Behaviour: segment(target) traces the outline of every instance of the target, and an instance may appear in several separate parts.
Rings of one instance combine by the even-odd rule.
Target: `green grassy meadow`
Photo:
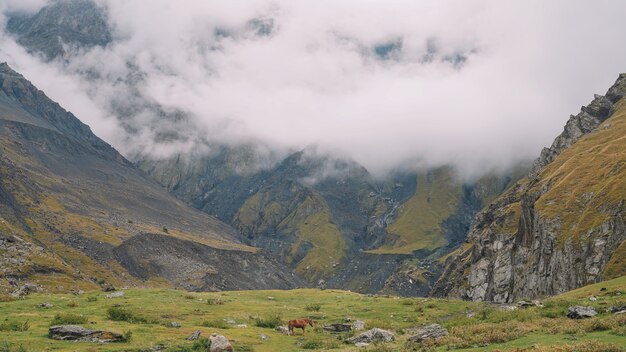
[[[125,297],[105,298],[105,292],[95,291],[81,295],[63,294],[34,294],[22,299],[0,302],[0,334],[0,351],[143,351],[162,343],[168,351],[206,351],[205,344],[185,340],[194,330],[201,330],[203,338],[215,332],[228,336],[237,351],[384,351],[458,350],[483,351],[509,350],[550,351],[619,351],[626,348],[626,315],[615,315],[605,312],[608,307],[626,304],[626,276],[611,281],[590,286],[543,301],[545,307],[535,307],[510,311],[493,304],[424,298],[406,298],[387,296],[368,296],[344,291],[308,289],[285,291],[237,291],[213,293],[193,293],[167,289],[130,289],[124,291]],[[81,321],[84,327],[124,333],[130,331],[132,336],[129,342],[105,344],[55,341],[47,338],[48,327],[55,321]],[[340,335],[324,332],[321,325],[343,321],[346,317],[365,321],[367,329],[375,327],[391,330],[397,335],[394,343],[374,345],[359,349],[342,341],[354,333]],[[450,336],[428,345],[410,345],[405,342],[411,336],[405,329],[438,322],[450,331]],[[315,328],[309,328],[304,336],[297,330],[295,336],[284,335],[272,328],[255,326],[261,319],[271,326],[277,315],[284,326],[289,319],[310,317],[318,322]],[[600,314],[595,319],[571,320],[564,316],[568,307],[575,304],[595,306]],[[44,301],[55,306],[48,309],[36,307]],[[181,328],[166,327],[171,322],[181,323]],[[597,301],[590,302],[590,295],[597,295]],[[117,314],[110,316],[111,306]]]

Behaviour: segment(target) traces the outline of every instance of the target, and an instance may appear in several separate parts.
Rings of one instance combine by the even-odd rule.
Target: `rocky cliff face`
[[[15,14],[8,19],[7,30],[18,37],[18,42],[30,51],[38,53],[48,60],[64,57],[68,51],[88,48],[96,46],[105,46],[111,42],[112,36],[106,20],[106,13],[91,0],[56,0],[34,15],[24,14]]]
[[[182,203],[136,168],[109,145],[95,136],[87,126],[48,98],[23,77],[4,64],[0,64],[0,265],[0,291],[8,291],[21,281],[32,281],[53,289],[65,290],[93,286],[96,281],[103,280],[118,285],[169,285],[195,290],[270,288],[290,288],[303,284],[295,275],[264,252],[238,242],[236,231],[231,227]]]
[[[622,74],[605,96],[598,96],[578,114],[569,119],[562,134],[556,138],[552,146],[543,150],[528,177],[518,183],[477,216],[468,237],[468,242],[446,261],[444,272],[432,291],[433,295],[458,297],[473,300],[491,300],[501,302],[558,294],[587,284],[626,274],[625,244],[626,234],[626,167],[626,105],[623,97],[626,93],[626,75]]]

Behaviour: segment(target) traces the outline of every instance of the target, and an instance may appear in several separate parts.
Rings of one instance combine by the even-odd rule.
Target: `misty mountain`
[[[264,253],[238,242],[236,231],[227,225],[187,206],[170,195],[109,145],[94,135],[89,128],[54,102],[6,64],[0,64],[0,234],[2,241],[11,244],[1,257],[2,275],[0,286],[7,289],[23,280],[38,283],[52,290],[64,290],[95,286],[97,282],[105,281],[117,285],[158,285],[165,284],[190,290],[209,290],[293,287],[301,283],[295,276]]]
[[[446,261],[444,272],[432,291],[437,295],[458,297],[466,299],[511,302],[523,298],[531,298],[558,294],[579,287],[626,274],[624,251],[626,236],[625,216],[626,146],[624,139],[626,128],[626,75],[622,74],[604,96],[596,95],[593,101],[568,120],[563,132],[554,141],[551,147],[543,150],[529,175],[517,183],[477,216],[466,242]]]
[[[308,282],[367,292],[387,291],[413,295],[427,293],[440,272],[439,259],[463,242],[475,214],[523,174],[524,165],[504,175],[487,174],[473,182],[464,182],[453,166],[419,170],[410,168],[393,172],[385,178],[374,177],[365,167],[352,160],[309,150],[275,154],[258,156],[256,143],[228,145],[199,137],[187,113],[166,107],[146,95],[143,88],[148,75],[129,61],[130,75],[117,79],[114,87],[119,92],[106,108],[116,116],[130,137],[129,144],[138,143],[147,129],[157,143],[168,144],[185,143],[198,138],[196,150],[163,158],[141,151],[130,155],[138,166],[182,201],[234,227],[239,241],[251,246],[264,248]],[[54,33],[61,46],[82,50],[111,44],[111,30],[106,24],[106,12],[88,0],[58,0],[34,14],[11,17],[7,27],[21,45],[50,59],[64,58],[65,53],[44,39],[48,33]],[[270,36],[271,22],[253,21],[245,25],[255,27],[255,35]],[[398,44],[374,49],[387,60],[401,48]],[[429,41],[429,60],[434,60],[436,43]],[[99,80],[98,72],[84,72],[86,79]],[[146,125],[144,115],[150,116]],[[75,13],[86,13],[76,18]]]

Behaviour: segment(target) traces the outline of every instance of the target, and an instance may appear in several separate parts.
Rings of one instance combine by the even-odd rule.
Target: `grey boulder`
[[[390,342],[395,340],[394,334],[389,331],[377,328],[373,328],[361,334],[351,338],[346,341],[354,344],[359,343],[363,343],[384,342]]]
[[[579,319],[590,318],[596,316],[597,314],[596,310],[592,307],[588,306],[572,306],[574,307],[569,307],[568,310],[567,317],[571,318],[572,319]]]
[[[234,352],[234,350],[228,339],[225,336],[214,333],[209,337],[210,346],[209,344],[209,352]]]
[[[415,330],[414,335],[409,338],[408,341],[420,343],[425,340],[436,339],[447,336],[449,332],[445,328],[438,324],[432,324]]]

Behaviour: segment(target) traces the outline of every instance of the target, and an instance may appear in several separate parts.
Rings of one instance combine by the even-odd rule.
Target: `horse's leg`
[[[305,334],[305,326],[302,327],[303,333],[304,336]]]

